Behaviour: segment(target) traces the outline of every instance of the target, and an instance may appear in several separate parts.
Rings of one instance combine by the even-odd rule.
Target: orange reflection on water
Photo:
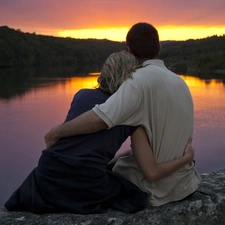
[[[181,75],[180,77],[186,82],[189,87],[189,88],[196,87],[204,87],[211,86],[209,87],[217,86],[224,87],[225,85],[221,80],[212,79],[208,80],[203,80],[197,77],[196,77]]]
[[[52,124],[52,126],[61,122],[64,120],[70,106],[72,100],[74,96],[80,89],[89,88],[95,88],[97,85],[97,80],[98,76],[84,76],[82,77],[78,77],[64,78],[54,79],[50,82],[46,83],[42,86],[27,93],[27,98],[32,99],[33,102],[36,101],[36,105],[38,105],[37,110],[43,108],[46,110],[45,117],[49,124]]]
[[[52,84],[54,85],[51,87],[51,89],[54,89],[54,92],[63,94],[61,93],[68,95],[73,95],[81,89],[88,88],[96,88],[97,84],[97,80],[98,76],[96,75],[91,75],[93,76],[74,77],[62,79],[60,79],[56,82]],[[50,88],[49,86],[47,86],[46,90],[49,90]]]
[[[220,127],[225,127],[225,85],[222,81],[214,79],[208,80],[202,80],[196,77],[186,76],[181,76],[189,87],[193,98],[194,103],[195,115],[195,124],[196,128],[205,128],[212,129]]]
[[[67,80],[65,86],[63,87],[67,90],[66,91],[75,93],[79,90],[85,88],[95,88],[97,85],[97,80],[98,76],[89,76],[85,77],[73,77]]]

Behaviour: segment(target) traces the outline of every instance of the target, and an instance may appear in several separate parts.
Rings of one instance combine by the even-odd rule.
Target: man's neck
[[[154,58],[146,58],[138,59],[139,63],[142,64],[146,61],[149,60],[155,60],[160,58],[156,57]]]

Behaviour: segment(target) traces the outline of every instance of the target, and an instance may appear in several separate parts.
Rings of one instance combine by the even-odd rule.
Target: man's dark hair
[[[150,59],[157,58],[159,55],[160,49],[159,38],[157,30],[150,24],[142,22],[143,23],[138,23],[132,26],[131,28],[128,32],[126,38],[126,43],[127,45],[135,56],[140,59],[146,59],[146,58]]]

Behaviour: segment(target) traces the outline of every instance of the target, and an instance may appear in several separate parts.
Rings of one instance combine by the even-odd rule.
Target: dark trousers
[[[16,190],[5,204],[6,209],[13,211],[29,211],[35,213],[49,213],[66,212],[86,214],[93,213],[104,213],[110,208],[112,208],[126,212],[136,212],[144,208],[147,203],[147,193],[143,192],[135,185],[118,174],[110,171],[87,167],[73,167],[50,155],[46,154],[42,154],[37,167],[33,170],[18,189]]]

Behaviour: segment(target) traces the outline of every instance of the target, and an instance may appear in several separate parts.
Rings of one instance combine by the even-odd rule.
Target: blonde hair
[[[135,56],[128,52],[124,51],[120,52],[116,52],[110,55],[107,59],[103,66],[102,70],[98,78],[98,87],[102,90],[111,94],[112,94],[117,91],[120,86],[123,82],[124,81],[129,78],[132,78],[132,73],[138,66],[138,61]]]

